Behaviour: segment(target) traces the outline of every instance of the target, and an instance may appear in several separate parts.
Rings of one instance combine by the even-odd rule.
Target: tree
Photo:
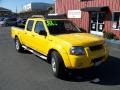
[[[48,12],[51,13],[55,13],[55,6],[54,8],[55,5],[54,4],[48,8]]]

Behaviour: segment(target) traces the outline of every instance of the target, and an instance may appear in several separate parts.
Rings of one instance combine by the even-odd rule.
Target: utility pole
[[[17,5],[16,7],[16,15],[17,13]]]
[[[17,17],[18,15],[17,5],[16,7],[16,11],[15,14],[16,12],[15,16]]]

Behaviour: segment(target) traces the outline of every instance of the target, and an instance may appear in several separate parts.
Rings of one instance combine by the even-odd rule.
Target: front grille
[[[103,45],[99,45],[95,46],[91,46],[89,47],[91,51],[94,51],[99,50],[103,48]]]

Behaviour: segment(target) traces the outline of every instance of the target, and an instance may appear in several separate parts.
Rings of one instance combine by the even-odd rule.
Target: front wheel
[[[23,52],[24,50],[18,38],[16,36],[15,41],[15,47],[18,52]]]
[[[62,57],[61,56],[57,51],[53,51],[51,54],[51,63],[53,74],[57,77],[62,77],[64,73],[65,69],[65,68]]]

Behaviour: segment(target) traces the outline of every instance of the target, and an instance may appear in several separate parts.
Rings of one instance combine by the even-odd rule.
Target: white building
[[[23,11],[28,11],[41,10],[47,10],[51,5],[52,4],[44,3],[30,3],[28,4],[23,6]]]

